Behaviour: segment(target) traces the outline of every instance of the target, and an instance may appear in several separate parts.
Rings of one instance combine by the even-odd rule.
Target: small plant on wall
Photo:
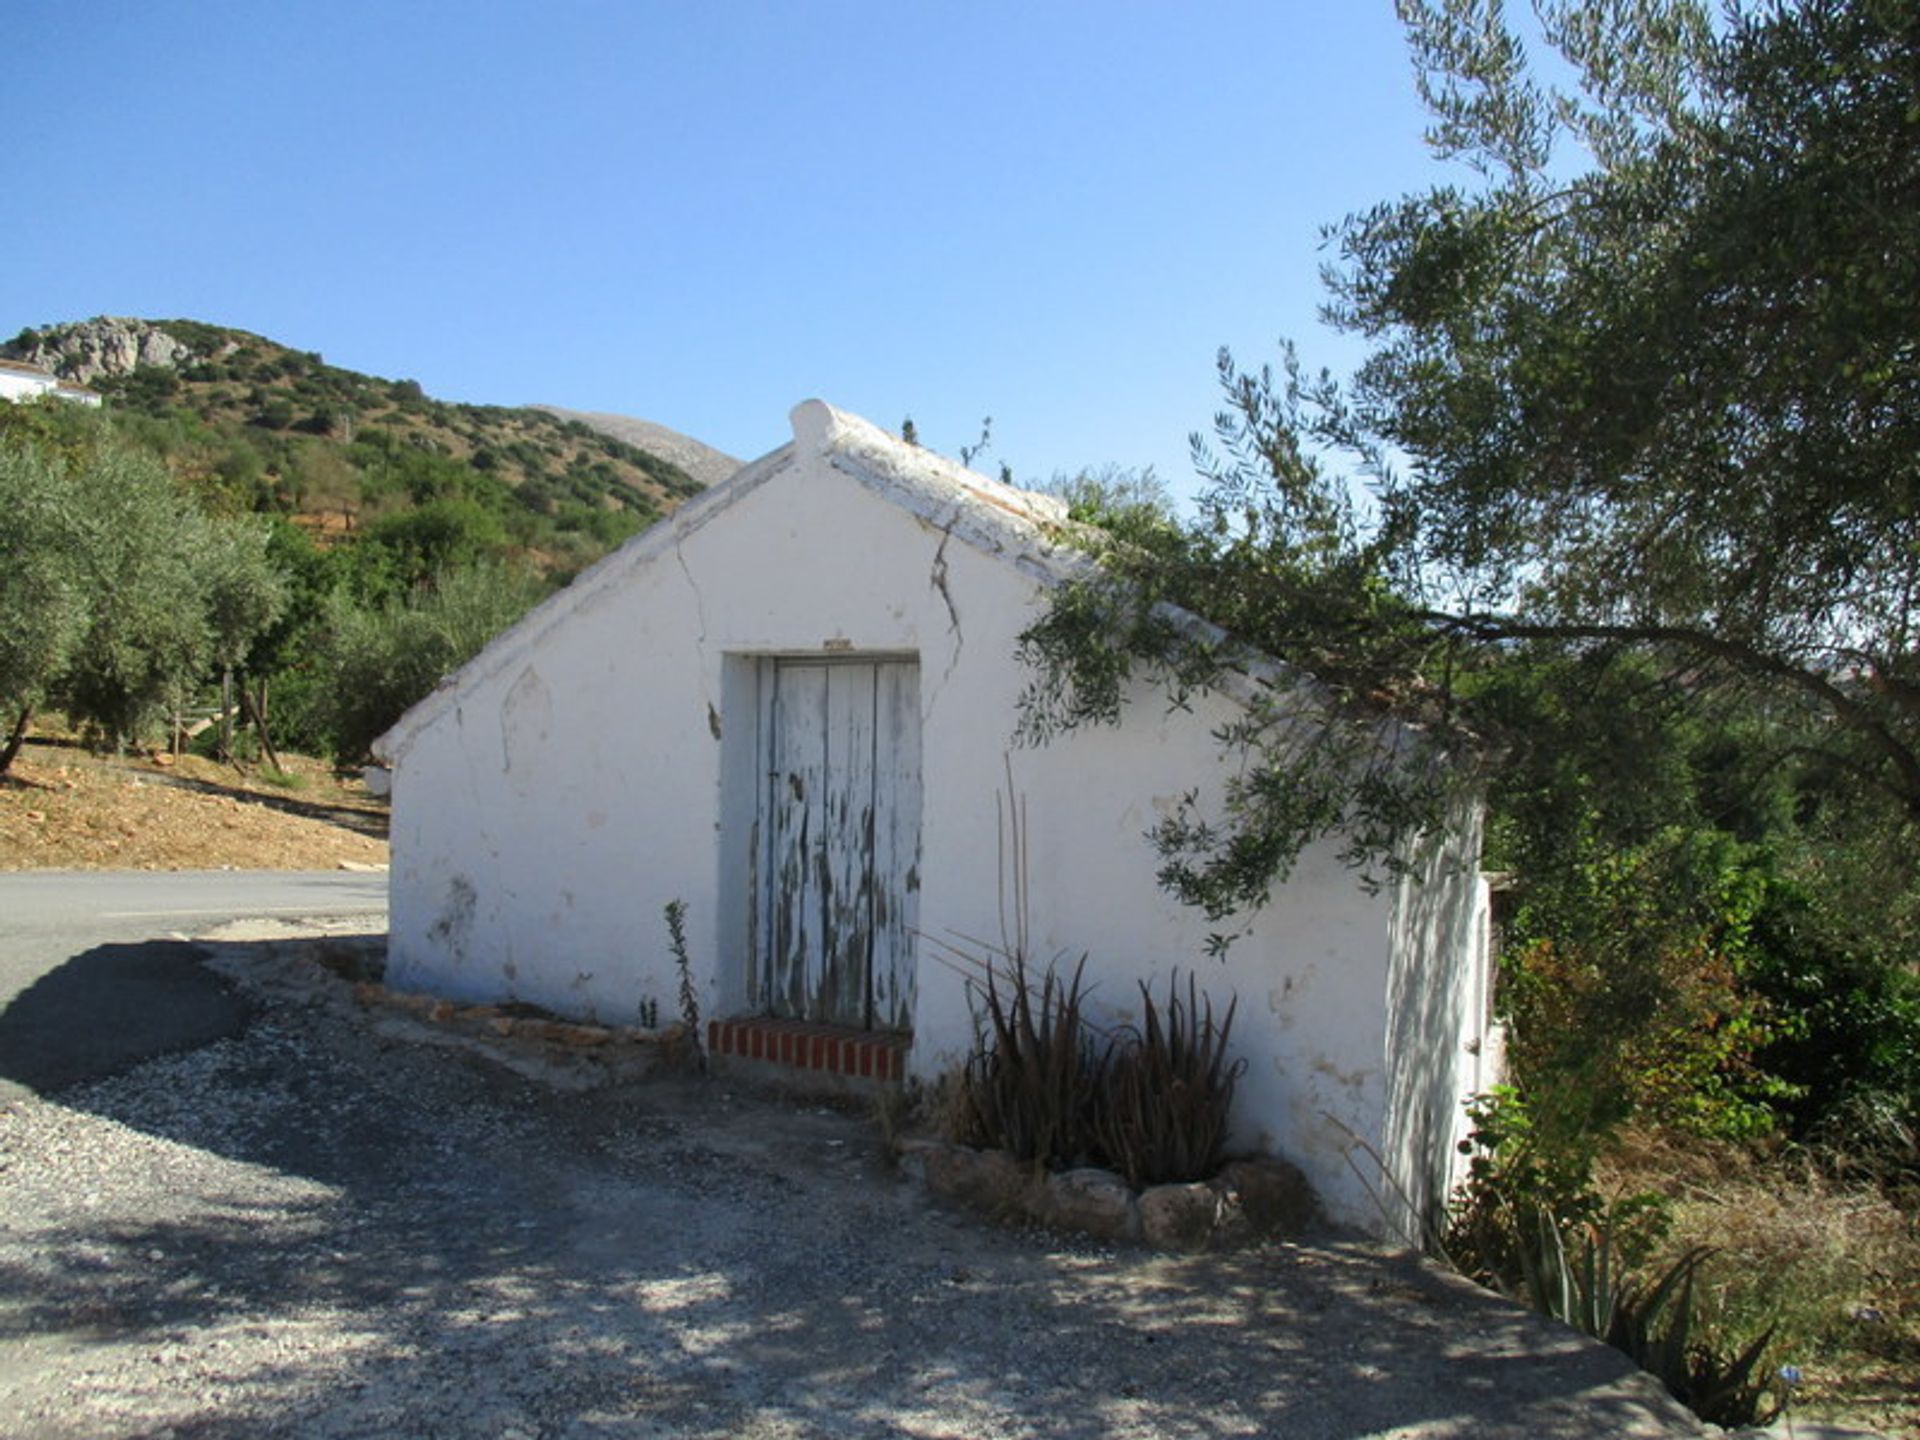
[[[679,979],[679,1002],[688,1051],[695,1069],[705,1072],[706,1066],[700,1035],[700,1014],[697,990],[693,977],[685,930],[686,903],[676,898],[664,907],[664,914],[669,933],[669,942]]]

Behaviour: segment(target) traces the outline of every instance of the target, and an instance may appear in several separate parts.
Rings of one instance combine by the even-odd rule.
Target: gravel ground
[[[581,1089],[577,1070],[536,1077],[431,1038],[418,1021],[368,1020],[333,981],[269,986],[259,1015],[242,1035],[0,1112],[0,1435],[11,1437],[300,1437],[977,1436],[1035,1437],[1688,1436],[1703,1432],[1619,1356],[1408,1259],[1344,1241],[1190,1258],[1096,1248],[940,1210],[895,1173],[865,1118],[744,1093],[720,1081],[652,1080]],[[280,947],[224,944],[218,964],[269,978],[314,972]]]

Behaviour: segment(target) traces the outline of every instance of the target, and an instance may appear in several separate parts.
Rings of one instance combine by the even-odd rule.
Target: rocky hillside
[[[99,318],[23,331],[0,349],[0,356],[24,360],[100,392],[141,442],[161,449],[177,471],[211,500],[231,508],[290,515],[323,541],[389,516],[437,502],[467,502],[494,514],[536,567],[567,573],[677,506],[733,464],[725,457],[664,427],[604,417],[639,429],[587,425],[563,412],[448,403],[428,397],[416,381],[363,375],[257,335],[194,321]]]

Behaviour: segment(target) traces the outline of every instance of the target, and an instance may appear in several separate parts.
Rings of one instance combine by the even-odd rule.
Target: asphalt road
[[[384,873],[214,872],[29,872],[0,875],[0,1103],[26,1092],[50,1094],[70,1084],[113,1074],[154,1055],[198,1046],[236,1031],[247,1019],[246,1003],[199,963],[200,953],[187,937],[227,920],[260,917],[299,919],[365,914],[382,924],[387,901]]]

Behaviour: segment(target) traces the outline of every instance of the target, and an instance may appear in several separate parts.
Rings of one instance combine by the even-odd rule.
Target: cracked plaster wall
[[[1021,554],[987,554],[954,532],[958,516],[910,514],[818,455],[803,454],[647,559],[543,622],[529,645],[478,670],[458,701],[410,738],[396,768],[393,963],[397,983],[474,999],[521,998],[608,1022],[630,1021],[647,998],[672,1018],[674,985],[661,908],[682,898],[705,1014],[739,1010],[746,1001],[748,884],[755,753],[749,656],[836,653],[917,654],[920,664],[923,807],[913,1073],[931,1079],[962,1057],[972,1035],[964,980],[940,946],[1001,936],[998,796],[1009,771],[1028,812],[1030,928],[1037,958],[1087,956],[1095,1005],[1119,1021],[1137,1010],[1136,980],[1194,970],[1220,1007],[1237,994],[1234,1045],[1250,1062],[1239,1093],[1240,1144],[1272,1147],[1303,1165],[1337,1219],[1376,1229],[1381,1220],[1350,1160],[1356,1135],[1387,1155],[1389,967],[1393,897],[1367,895],[1324,850],[1303,856],[1295,878],[1221,961],[1204,956],[1207,923],[1160,892],[1144,831],[1181,792],[1221,780],[1211,732],[1230,702],[1201,696],[1194,713],[1168,716],[1160,696],[1142,691],[1122,728],[1079,733],[1038,749],[1012,748],[1017,696],[1026,680],[1013,649],[1044,595]],[[471,889],[471,917],[458,930],[441,922]]]

